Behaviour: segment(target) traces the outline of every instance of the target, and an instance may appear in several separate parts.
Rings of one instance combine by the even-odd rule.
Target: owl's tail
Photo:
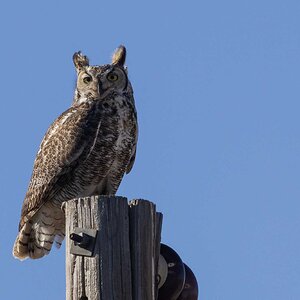
[[[28,247],[30,234],[31,228],[32,226],[30,222],[27,222],[22,228],[19,233],[15,241],[13,249],[13,255],[14,257],[19,259],[22,260],[26,259],[29,255],[29,252]]]
[[[33,218],[25,223],[21,229],[18,235],[14,244],[13,251],[13,256],[18,259],[23,260],[29,257],[33,259],[40,258],[48,254],[51,250],[53,243],[59,248],[64,238],[64,230],[65,232],[64,223],[64,216],[61,210],[51,207],[51,209],[45,204],[34,216]]]

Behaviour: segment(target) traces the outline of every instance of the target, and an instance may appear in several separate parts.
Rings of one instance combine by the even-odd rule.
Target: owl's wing
[[[135,140],[134,144],[133,144],[130,160],[127,166],[126,170],[126,174],[127,174],[131,171],[135,161],[136,155],[137,145],[138,131],[138,127],[136,127]]]
[[[87,120],[89,116],[93,111],[80,108],[81,107],[71,107],[56,119],[50,127],[45,135],[41,144],[35,160],[32,176],[29,185],[22,207],[21,219],[19,227],[22,228],[23,224],[30,219],[47,200],[56,182],[63,176],[70,172],[77,163],[80,156],[87,155],[87,146],[95,133],[91,132],[93,126],[89,126]]]
[[[131,171],[135,161],[136,155],[137,146],[138,136],[138,129],[137,114],[134,103],[135,102],[133,96],[133,94],[130,94],[131,100],[132,98],[133,108],[133,117],[135,121],[134,123],[136,124],[135,131],[134,133],[135,139],[134,143],[132,147],[131,156],[128,164],[126,170],[126,174],[127,174]]]

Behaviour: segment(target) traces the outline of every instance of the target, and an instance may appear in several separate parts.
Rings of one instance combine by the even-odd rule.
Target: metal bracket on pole
[[[74,255],[86,256],[89,257],[93,256],[97,232],[97,230],[93,229],[88,229],[75,227],[73,231],[74,232],[70,234],[69,238],[72,240],[70,249],[70,253]]]

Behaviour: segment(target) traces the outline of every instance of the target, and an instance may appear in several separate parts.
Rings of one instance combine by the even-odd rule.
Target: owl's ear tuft
[[[73,60],[75,67],[77,70],[78,71],[82,70],[85,67],[89,66],[89,61],[88,57],[82,54],[81,51],[77,51],[79,52],[75,52],[73,56]]]
[[[112,59],[112,64],[115,65],[124,66],[126,58],[126,48],[122,45],[120,45],[115,51],[113,54]]]

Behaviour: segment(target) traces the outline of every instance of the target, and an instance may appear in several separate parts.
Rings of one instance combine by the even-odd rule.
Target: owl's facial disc
[[[87,66],[82,68],[78,73],[76,94],[77,99],[76,103],[81,103],[89,99],[103,99],[107,97],[107,95],[114,93],[123,94],[125,90],[127,90],[128,85],[128,81],[127,74],[123,66],[113,65],[105,65],[103,66]]]

